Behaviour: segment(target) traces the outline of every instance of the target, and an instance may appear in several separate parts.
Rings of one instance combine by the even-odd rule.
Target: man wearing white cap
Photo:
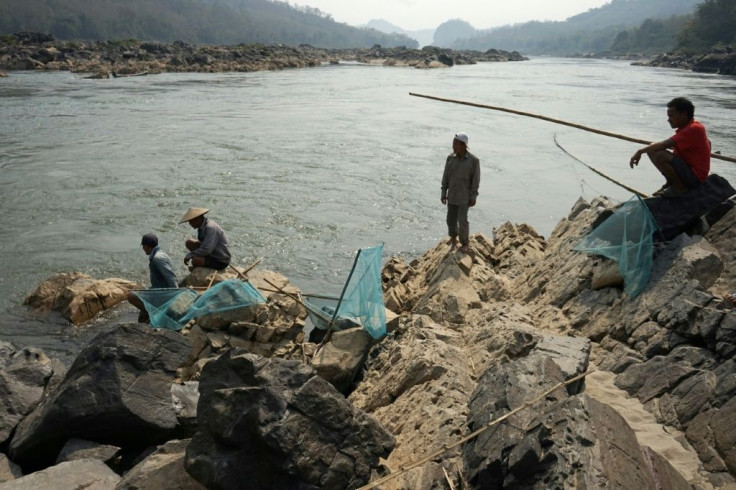
[[[228,267],[231,257],[228,246],[228,242],[224,232],[218,224],[204,216],[210,209],[191,207],[183,217],[180,223],[188,222],[191,227],[197,229],[197,240],[188,238],[184,244],[189,251],[185,257],[184,261],[187,266],[191,259],[193,267],[205,267],[217,270],[222,270]]]
[[[441,203],[447,206],[447,219],[448,233],[450,237],[451,252],[457,247],[457,240],[458,234],[460,239],[460,251],[466,254],[469,250],[469,234],[468,209],[476,204],[480,180],[480,168],[479,159],[468,151],[468,135],[462,132],[455,134],[452,145],[453,151],[447,158],[441,184]]]

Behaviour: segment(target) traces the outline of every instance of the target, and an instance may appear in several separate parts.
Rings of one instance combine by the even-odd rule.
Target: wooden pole
[[[600,130],[569,122],[540,115],[506,108],[475,103],[426,95],[409,92],[409,95],[438,101],[458,104],[498,111],[529,117],[567,126],[586,131],[627,141],[648,145],[652,142],[606,131]],[[736,158],[725,156],[718,153],[711,153],[711,158],[722,160],[734,163],[736,163]]]

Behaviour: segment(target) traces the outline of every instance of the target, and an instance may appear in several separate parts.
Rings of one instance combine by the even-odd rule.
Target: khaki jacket
[[[462,159],[458,157],[454,153],[448,156],[446,162],[441,184],[442,198],[447,198],[449,204],[456,205],[467,205],[469,201],[477,199],[480,180],[480,165],[477,157],[466,150],[466,154]]]

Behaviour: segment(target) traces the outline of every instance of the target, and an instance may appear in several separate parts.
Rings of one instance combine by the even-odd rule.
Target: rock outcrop
[[[717,46],[704,53],[695,54],[675,53],[667,53],[659,55],[648,61],[633,63],[637,65],[662,67],[684,69],[706,73],[714,73],[726,75],[736,75],[736,46]]]
[[[86,322],[101,312],[112,307],[125,300],[129,291],[140,287],[137,283],[119,278],[113,278],[99,280],[85,274],[75,273],[54,275],[45,281],[25,299],[24,304],[40,311],[57,311],[67,320],[76,325]]]
[[[394,447],[394,438],[370,417],[354,407],[330,384],[318,376],[313,369],[299,362],[265,358],[235,349],[224,354],[204,368],[200,382],[201,397],[198,408],[199,430],[187,448],[185,467],[192,476],[208,488],[241,488],[245,480],[250,488],[310,488],[343,489],[356,488],[368,482],[373,468],[378,466],[379,458],[387,456]]]
[[[429,46],[421,49],[383,48],[377,45],[369,49],[323,49],[307,45],[289,46],[279,44],[224,46],[195,46],[178,41],[171,44],[130,40],[89,43],[55,41],[49,36],[29,36],[22,32],[0,42],[0,68],[14,70],[64,70],[93,74],[88,78],[103,78],[171,72],[217,72],[234,71],[245,72],[319,66],[324,63],[337,63],[341,60],[388,66],[400,66],[420,68],[444,68],[456,65],[484,62],[517,61],[528,60],[517,52],[508,52],[492,49],[485,52],[475,51],[457,51]]]

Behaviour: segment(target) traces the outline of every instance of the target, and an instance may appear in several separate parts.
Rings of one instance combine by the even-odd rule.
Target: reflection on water
[[[408,96],[414,92],[517,109],[643,139],[659,140],[670,135],[663,106],[674,95],[688,95],[695,101],[697,117],[709,127],[714,149],[736,156],[734,101],[736,79],[671,70],[632,67],[618,61],[541,59],[519,63],[495,63],[430,70],[343,65],[276,72],[212,74],[172,74],[104,80],[84,80],[71,73],[14,72],[0,81],[0,204],[4,224],[0,240],[0,310],[14,309],[0,319],[4,338],[12,330],[21,343],[43,337],[45,326],[33,327],[13,307],[42,280],[56,272],[81,271],[97,277],[119,276],[146,282],[148,265],[138,245],[141,234],[153,230],[183,275],[184,240],[191,230],[177,221],[189,206],[204,206],[228,233],[236,263],[243,266],[262,256],[262,266],[283,273],[304,290],[338,293],[358,248],[384,242],[386,254],[413,257],[435,244],[445,233],[439,183],[453,133],[464,130],[470,137],[470,149],[481,158],[482,180],[478,205],[470,212],[471,230],[488,234],[505,221],[528,222],[546,236],[579,196],[589,199],[601,193],[622,201],[631,195],[588,171],[554,146],[553,135],[572,154],[617,179],[649,193],[660,186],[660,178],[650,165],[631,171],[626,163],[638,145],[532,119]],[[734,166],[714,161],[713,170],[735,182]],[[62,337],[63,327],[53,324],[47,328],[60,342],[75,342]]]

